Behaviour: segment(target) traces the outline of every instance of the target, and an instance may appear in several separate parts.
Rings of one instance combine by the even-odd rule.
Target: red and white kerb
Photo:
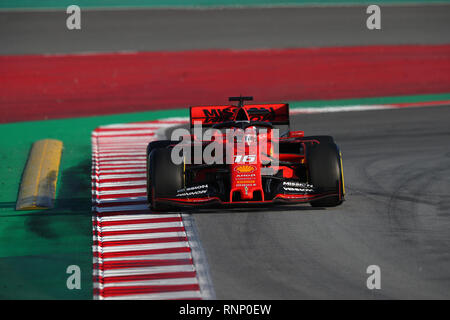
[[[92,132],[92,152],[93,246],[94,266],[93,270],[94,292],[94,299],[198,299],[207,298],[207,292],[200,287],[201,280],[196,269],[192,247],[182,214],[158,214],[150,211],[146,203],[146,148],[148,143],[156,138],[156,130],[186,122],[184,119],[167,119],[169,120],[101,126]]]

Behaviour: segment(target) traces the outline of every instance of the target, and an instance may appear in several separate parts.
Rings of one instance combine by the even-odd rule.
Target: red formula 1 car
[[[345,192],[341,155],[338,147],[331,136],[304,136],[304,131],[289,131],[289,104],[270,104],[244,105],[244,101],[252,100],[252,97],[231,97],[229,101],[237,101],[238,105],[212,106],[196,106],[190,108],[190,130],[175,139],[150,142],[147,148],[147,191],[149,204],[154,211],[166,211],[182,206],[197,206],[211,204],[235,205],[276,203],[295,203],[308,202],[313,206],[327,207],[340,205],[343,201]],[[283,133],[279,133],[282,128],[287,130]]]

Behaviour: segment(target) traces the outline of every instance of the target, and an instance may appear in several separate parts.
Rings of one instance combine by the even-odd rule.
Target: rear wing
[[[194,106],[190,107],[190,124],[191,130],[195,123],[201,123],[203,127],[210,127],[216,124],[234,120],[235,113],[240,107],[232,105],[224,105],[220,106]],[[250,121],[256,121],[269,122],[275,125],[289,125],[289,104],[256,104],[254,105],[246,105],[242,107],[247,111]]]

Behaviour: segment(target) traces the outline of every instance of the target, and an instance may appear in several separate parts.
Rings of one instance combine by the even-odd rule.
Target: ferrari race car
[[[153,211],[168,211],[184,206],[198,207],[202,205],[234,205],[280,203],[309,203],[315,207],[330,207],[340,205],[344,200],[345,193],[341,154],[339,149],[331,136],[304,136],[304,131],[289,131],[289,104],[260,104],[244,105],[244,101],[253,100],[253,97],[229,97],[229,101],[235,101],[238,105],[204,106],[195,106],[190,108],[190,129],[175,137],[173,133],[170,140],[160,140],[149,143],[147,149],[147,191],[148,203]]]

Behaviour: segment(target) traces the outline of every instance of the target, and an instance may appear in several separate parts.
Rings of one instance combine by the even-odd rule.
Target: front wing
[[[329,197],[339,196],[339,194],[335,192],[327,192],[316,190],[313,186],[304,183],[284,181],[280,184],[275,192],[271,194],[265,193],[264,200],[254,201],[224,201],[224,194],[219,192],[206,184],[200,185],[178,190],[177,195],[173,197],[161,197],[153,200],[158,202],[178,206],[191,207],[213,205],[231,205],[242,206],[255,204],[286,203],[305,203]]]

